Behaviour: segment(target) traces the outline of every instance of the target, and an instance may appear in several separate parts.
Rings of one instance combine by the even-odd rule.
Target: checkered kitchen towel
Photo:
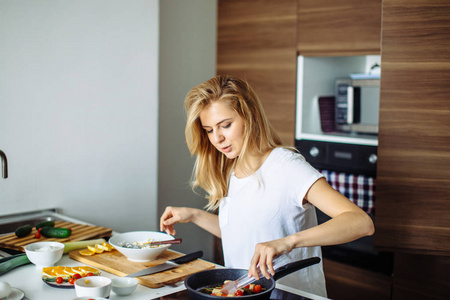
[[[376,178],[362,175],[350,174],[326,170],[318,170],[323,174],[330,185],[335,189],[352,201],[367,213],[375,214],[375,196]]]

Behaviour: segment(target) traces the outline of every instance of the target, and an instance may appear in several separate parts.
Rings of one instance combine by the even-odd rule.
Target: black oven
[[[350,144],[330,142],[310,140],[296,140],[296,147],[309,163],[316,168],[336,171],[354,174],[363,174],[369,176],[376,177],[377,161],[377,146]]]
[[[374,220],[374,216],[376,212],[376,177],[377,147],[373,146],[306,140],[296,140],[296,146],[299,151],[310,164],[324,174],[328,182],[336,189],[360,207]],[[393,253],[377,251],[374,247],[374,236],[369,236],[345,244],[322,247],[323,258],[388,275],[392,275],[393,265]],[[319,225],[330,219],[327,215],[316,209]]]

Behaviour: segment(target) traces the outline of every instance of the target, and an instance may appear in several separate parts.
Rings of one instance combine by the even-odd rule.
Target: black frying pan
[[[215,269],[198,272],[193,274],[186,278],[185,285],[189,292],[191,299],[207,300],[214,299],[223,299],[223,297],[209,295],[198,291],[202,288],[212,286],[221,286],[225,280],[235,280],[248,273],[248,270],[242,269],[236,269],[224,268],[222,269]],[[270,299],[271,292],[275,287],[275,281],[298,270],[321,262],[319,256],[310,258],[289,263],[278,269],[272,278],[268,279],[262,277],[253,283],[263,286],[261,287],[266,290],[259,293],[251,295],[242,296],[238,298],[266,299]]]

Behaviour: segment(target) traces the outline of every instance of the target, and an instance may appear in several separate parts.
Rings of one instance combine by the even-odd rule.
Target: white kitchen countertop
[[[50,287],[42,281],[42,268],[39,268],[32,264],[18,267],[12,270],[0,277],[0,280],[8,282],[12,287],[20,289],[24,292],[26,297],[31,300],[42,300],[40,299],[51,300],[72,299],[76,298],[75,289],[69,289]],[[110,300],[139,300],[143,299],[147,300],[161,297],[162,296],[174,293],[186,289],[182,283],[179,287],[167,286],[156,289],[152,289],[141,285],[138,285],[137,289],[129,296],[118,296],[111,291]],[[58,263],[57,261],[57,265],[68,266],[74,266],[87,265],[80,262],[73,260],[66,253]],[[117,276],[101,270],[101,275],[107,277],[112,278]]]
[[[1,276],[0,281],[7,281],[13,288],[17,288],[21,290],[26,294],[24,299],[35,300],[62,300],[60,299],[68,300],[76,298],[75,289],[60,288],[50,287],[42,281],[42,268],[39,268],[32,264],[22,266],[18,267]],[[166,286],[155,289],[149,288],[139,284],[137,288],[130,296],[119,296],[112,292],[109,299],[114,300],[148,300],[158,298],[186,290],[185,285],[181,283],[177,285]],[[285,291],[315,300],[325,300],[328,299],[299,290],[279,284],[276,284],[277,289]],[[81,266],[85,264],[70,258],[68,254],[64,254],[62,258],[54,265],[67,266]],[[72,222],[86,224],[90,224],[85,222],[55,213],[51,213],[56,217]],[[100,270],[102,276],[112,278],[119,276]],[[222,266],[216,266],[220,268]]]
[[[42,281],[41,269],[32,264],[22,266],[18,267],[1,276],[0,281],[6,281],[13,287],[21,290],[25,293],[26,299],[35,300],[39,300],[43,299],[48,300],[68,300],[76,298],[75,289],[69,289],[50,287]],[[110,300],[148,300],[157,298],[185,290],[184,283],[178,286],[165,286],[160,288],[154,289],[139,285],[135,291],[130,296],[118,296],[111,291]],[[325,300],[325,298],[292,288],[283,285],[277,284],[275,288],[282,290],[315,300]],[[74,266],[87,265],[70,258],[66,253],[56,265],[69,266]],[[118,276],[102,271],[100,275],[112,278]]]

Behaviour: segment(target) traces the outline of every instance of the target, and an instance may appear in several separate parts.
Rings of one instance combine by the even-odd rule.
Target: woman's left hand
[[[259,243],[255,246],[255,251],[251,261],[251,264],[249,270],[249,277],[254,276],[258,280],[259,278],[258,269],[260,269],[262,275],[268,279],[275,273],[273,266],[273,260],[274,258],[283,254],[288,253],[294,248],[292,243],[289,242],[289,237],[279,239],[270,241],[269,242]]]

